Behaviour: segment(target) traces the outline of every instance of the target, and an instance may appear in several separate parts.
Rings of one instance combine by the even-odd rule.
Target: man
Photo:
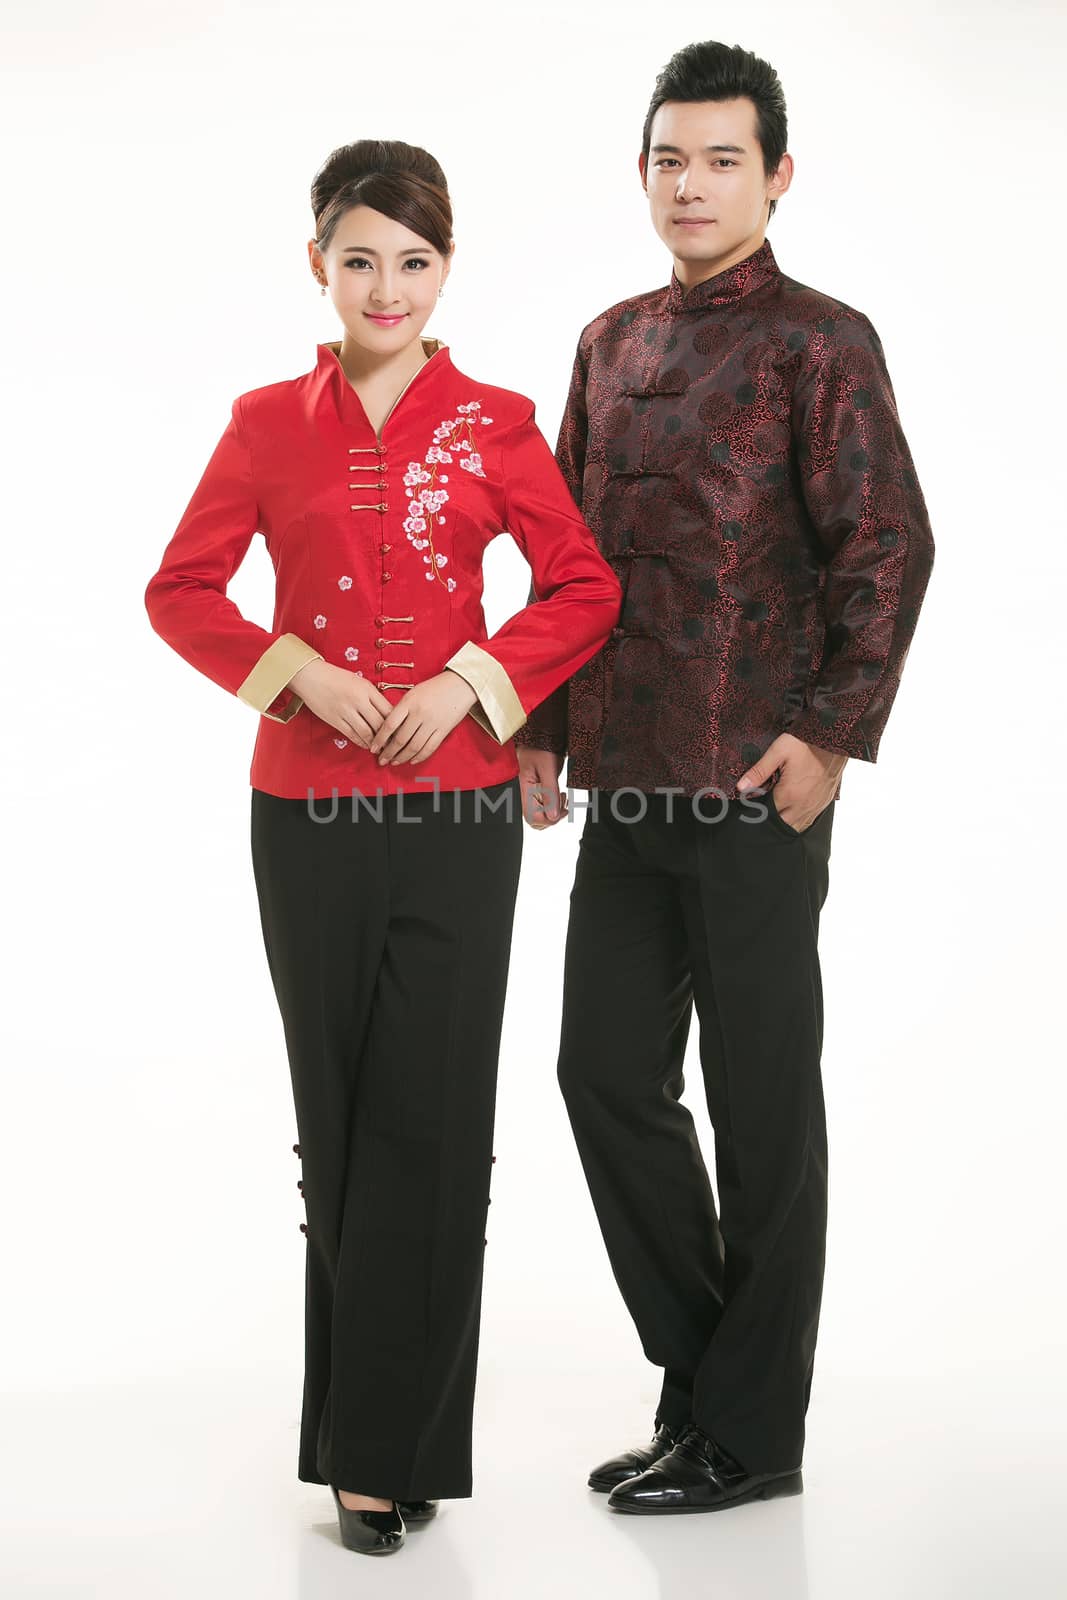
[[[619,1512],[691,1512],[798,1491],[823,1282],[827,1194],[827,1141],[821,1077],[823,1010],[816,933],[827,886],[833,812],[847,759],[875,761],[933,564],[931,531],[876,332],[862,312],[782,275],[764,231],[792,176],[783,92],[774,69],[747,51],[708,41],[683,48],[660,74],[646,120],[639,168],[654,226],[674,257],[670,285],[614,305],[582,330],[557,455],[575,498],[625,587],[620,621],[604,648],[532,715],[517,737],[526,815],[545,828],[567,813],[557,785],[565,753],[570,787],[590,790],[568,924],[559,1078],[612,1267],[648,1358],[664,1371],[652,1442],[603,1463],[588,1479]],[[694,1003],[699,1020],[701,1065],[715,1140],[718,1213],[689,1112],[680,1104],[683,1056]]]

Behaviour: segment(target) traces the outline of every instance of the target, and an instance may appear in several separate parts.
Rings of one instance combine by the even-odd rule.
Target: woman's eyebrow
[[[358,251],[364,254],[376,256],[380,254],[378,251],[371,247],[356,245],[342,247],[342,253],[349,253],[354,251]],[[429,246],[416,247],[397,253],[401,255],[423,254]]]

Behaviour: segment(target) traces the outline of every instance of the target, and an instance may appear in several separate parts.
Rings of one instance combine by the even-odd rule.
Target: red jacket
[[[604,644],[618,618],[622,589],[578,511],[526,396],[469,379],[453,365],[447,345],[424,338],[428,359],[401,393],[377,436],[339,362],[339,343],[321,344],[313,371],[241,395],[144,596],[151,625],[185,660],[261,714],[250,772],[252,786],[290,799],[381,792],[480,788],[515,777],[518,768],[512,737],[533,709]],[[393,704],[412,686],[450,666],[475,689],[480,699],[431,757],[419,764],[378,765],[377,758],[314,715],[287,683],[300,667],[316,657],[369,678]],[[529,561],[536,598],[488,638],[481,602],[483,551],[505,529]],[[262,531],[277,576],[274,621],[269,631],[245,618],[225,591],[257,531]]]

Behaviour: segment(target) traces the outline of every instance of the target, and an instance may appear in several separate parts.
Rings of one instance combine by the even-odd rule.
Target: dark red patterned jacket
[[[670,285],[618,303],[591,322],[581,334],[556,455],[571,492],[625,590],[620,622],[604,647],[533,712],[515,737],[519,745],[570,754],[567,781],[573,788],[677,789],[688,796],[707,786],[733,797],[737,779],[786,730],[808,743],[874,762],[931,572],[934,548],[926,507],[901,427],[879,337],[863,313],[782,275],[766,240],[751,256],[685,292],[673,271]]]

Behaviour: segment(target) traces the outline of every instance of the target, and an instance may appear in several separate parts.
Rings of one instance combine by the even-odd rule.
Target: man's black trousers
[[[483,789],[370,796],[353,811],[352,797],[312,802],[251,791],[251,847],[267,958],[282,1018],[294,1096],[306,1221],[305,1365],[298,1468],[300,1480],[398,1500],[470,1496],[472,1427],[499,1047],[524,827],[517,779]]]
[[[801,1464],[823,1283],[827,1206],[827,1140],[820,1063],[824,1016],[816,934],[826,895],[834,800],[800,833],[779,816],[771,791],[761,801],[593,790],[580,844],[567,939],[559,1078],[611,1265],[649,1361],[665,1369],[657,1419],[675,1427],[692,1419],[752,1472],[789,1470]],[[714,1137],[718,1213],[690,1114],[681,1102],[684,1054],[694,1002],[699,1024],[699,1055]]]

